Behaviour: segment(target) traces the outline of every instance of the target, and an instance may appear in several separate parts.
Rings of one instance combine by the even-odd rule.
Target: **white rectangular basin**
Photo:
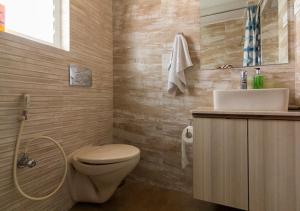
[[[215,111],[266,111],[277,112],[288,111],[289,97],[289,89],[285,88],[275,88],[273,89],[259,89],[237,90],[216,90],[213,92],[214,108]]]

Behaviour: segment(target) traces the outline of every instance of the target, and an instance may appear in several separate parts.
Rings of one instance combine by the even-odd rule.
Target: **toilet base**
[[[115,164],[101,165],[89,167],[95,169],[91,175],[86,175],[78,171],[83,170],[86,174],[90,173],[83,168],[87,164],[73,163],[74,167],[70,166],[69,170],[68,181],[69,188],[73,201],[78,202],[99,203],[103,203],[110,199],[111,197],[127,175],[133,170],[139,161],[139,155],[137,158],[127,161]],[[96,175],[95,172],[102,172]]]

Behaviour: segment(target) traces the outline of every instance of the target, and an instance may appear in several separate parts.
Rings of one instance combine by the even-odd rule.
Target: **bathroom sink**
[[[216,90],[213,92],[214,108],[215,111],[274,111],[272,112],[288,111],[289,95],[289,89],[285,88],[275,88],[273,89],[259,89],[237,90]]]

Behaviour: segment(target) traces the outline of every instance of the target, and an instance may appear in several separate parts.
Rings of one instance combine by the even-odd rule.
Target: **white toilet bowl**
[[[133,146],[121,144],[107,144],[109,145],[97,146],[89,146],[78,150],[70,155],[70,161],[72,165],[69,176],[69,187],[72,197],[75,202],[83,202],[102,203],[108,200],[113,194],[122,181],[135,167],[139,161],[140,157],[140,150]]]

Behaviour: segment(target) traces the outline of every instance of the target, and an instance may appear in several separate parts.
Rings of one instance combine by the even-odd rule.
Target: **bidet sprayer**
[[[24,99],[25,109],[27,109],[30,105],[30,95],[28,94],[24,94]]]
[[[30,95],[24,93],[23,97],[24,103],[24,107],[21,119],[20,120],[20,125],[18,134],[16,140],[14,155],[13,162],[13,178],[14,184],[19,193],[23,196],[28,199],[37,201],[40,200],[44,200],[49,198],[53,195],[61,188],[64,183],[67,174],[68,168],[68,162],[67,157],[62,147],[57,141],[50,137],[44,136],[38,136],[28,141],[27,142],[24,148],[24,152],[20,155],[19,154],[20,142],[21,144],[23,130],[24,128],[25,120],[27,120],[27,115],[30,103]],[[18,177],[17,174],[17,168],[25,168],[27,167],[32,168],[37,165],[38,161],[35,160],[30,158],[28,153],[27,152],[27,146],[35,141],[40,139],[46,139],[46,140],[51,142],[57,146],[63,156],[64,164],[64,171],[63,176],[58,185],[52,192],[45,194],[47,195],[37,197],[29,195],[25,192],[23,190],[19,183]]]
[[[28,94],[24,94],[24,103],[25,107],[22,113],[23,118],[26,120],[28,119],[28,110],[27,110],[30,104],[30,95]]]

